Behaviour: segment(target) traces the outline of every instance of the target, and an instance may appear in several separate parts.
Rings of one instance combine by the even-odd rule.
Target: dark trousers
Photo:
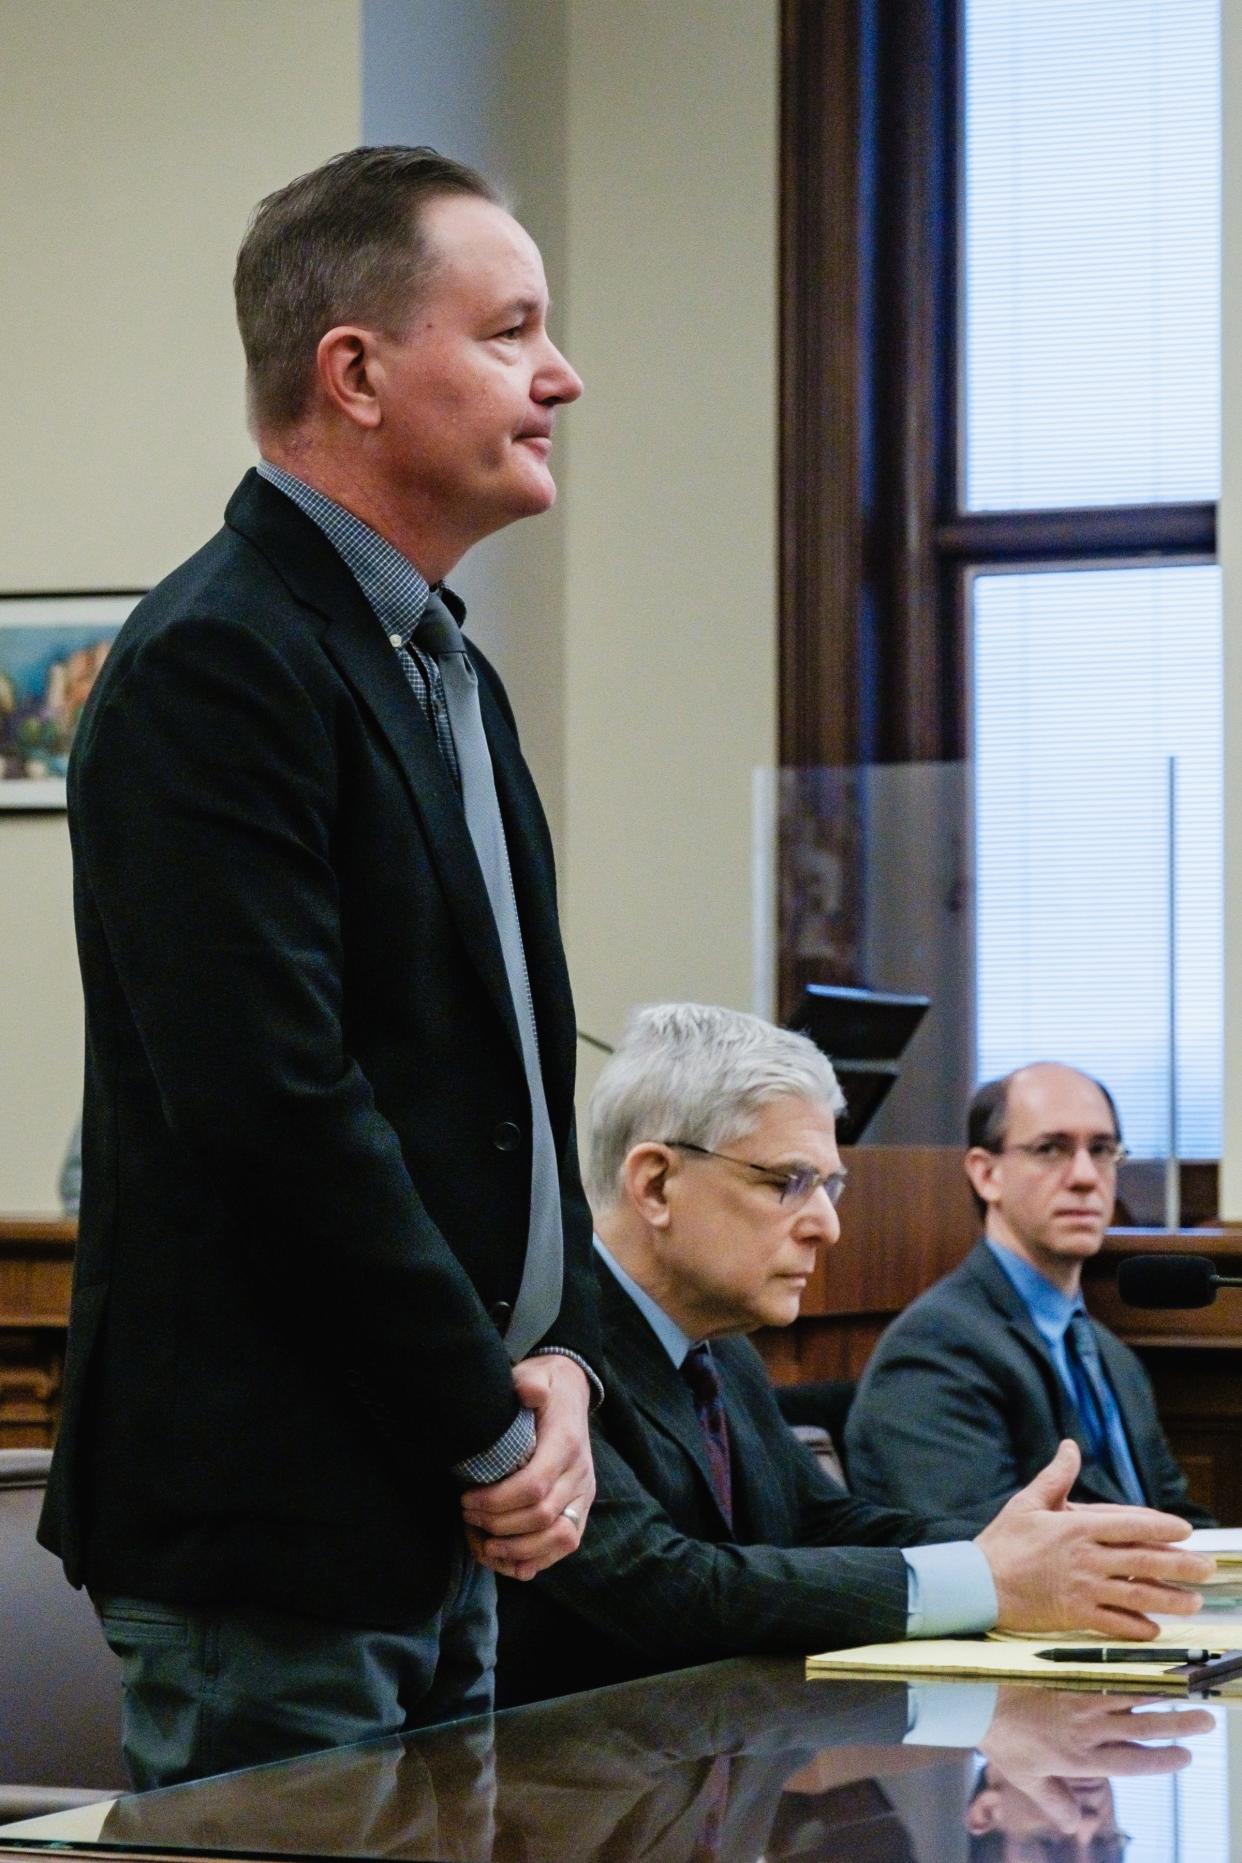
[[[465,1557],[461,1580],[443,1606],[422,1624],[401,1630],[367,1629],[272,1613],[203,1611],[129,1598],[102,1595],[94,1600],[108,1643],[123,1663],[123,1742],[127,1768],[140,1791],[491,1711],[496,1640],[495,1583],[492,1574]]]

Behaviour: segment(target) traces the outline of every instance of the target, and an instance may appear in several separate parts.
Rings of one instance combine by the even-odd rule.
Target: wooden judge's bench
[[[850,1185],[842,1209],[844,1240],[822,1257],[804,1298],[801,1319],[787,1330],[764,1332],[756,1339],[777,1382],[858,1377],[880,1332],[912,1299],[962,1260],[980,1233],[956,1148],[861,1146],[846,1153]],[[1197,1498],[1225,1523],[1242,1525],[1242,1291],[1223,1290],[1214,1306],[1196,1311],[1143,1312],[1122,1305],[1116,1290],[1117,1262],[1142,1251],[1206,1254],[1225,1272],[1242,1273],[1242,1225],[1187,1230],[1117,1229],[1083,1278],[1088,1308],[1140,1353],[1152,1377],[1164,1426]],[[73,1223],[33,1218],[0,1219],[0,1447],[47,1446],[55,1439],[75,1232]]]

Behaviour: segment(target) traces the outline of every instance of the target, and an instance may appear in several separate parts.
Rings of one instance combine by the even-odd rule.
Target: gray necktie
[[[514,1364],[547,1332],[559,1312],[562,1288],[563,1250],[558,1161],[543,1084],[533,1006],[512,877],[490,753],[482,722],[476,676],[467,656],[461,630],[441,599],[433,591],[413,639],[438,664],[456,750],[466,822],[483,875],[499,937],[519,1032],[532,1115],[532,1160],[529,1233],[522,1278],[504,1344]]]

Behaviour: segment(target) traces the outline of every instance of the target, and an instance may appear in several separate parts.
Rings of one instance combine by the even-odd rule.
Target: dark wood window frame
[[[970,574],[992,567],[1211,561],[1216,553],[1216,507],[1206,503],[967,514],[958,502],[958,296],[963,92],[961,70],[962,0],[781,0],[781,385],[779,679],[779,758],[786,769],[961,759],[969,743],[967,668]],[[786,1014],[815,969],[782,948],[778,996]],[[835,980],[870,983],[845,961]]]

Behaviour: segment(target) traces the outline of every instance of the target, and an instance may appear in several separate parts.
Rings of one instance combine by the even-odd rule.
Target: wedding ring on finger
[[[581,1517],[577,1510],[571,1505],[568,1505],[561,1510],[561,1516],[569,1519],[575,1528],[581,1530],[582,1522]]]

